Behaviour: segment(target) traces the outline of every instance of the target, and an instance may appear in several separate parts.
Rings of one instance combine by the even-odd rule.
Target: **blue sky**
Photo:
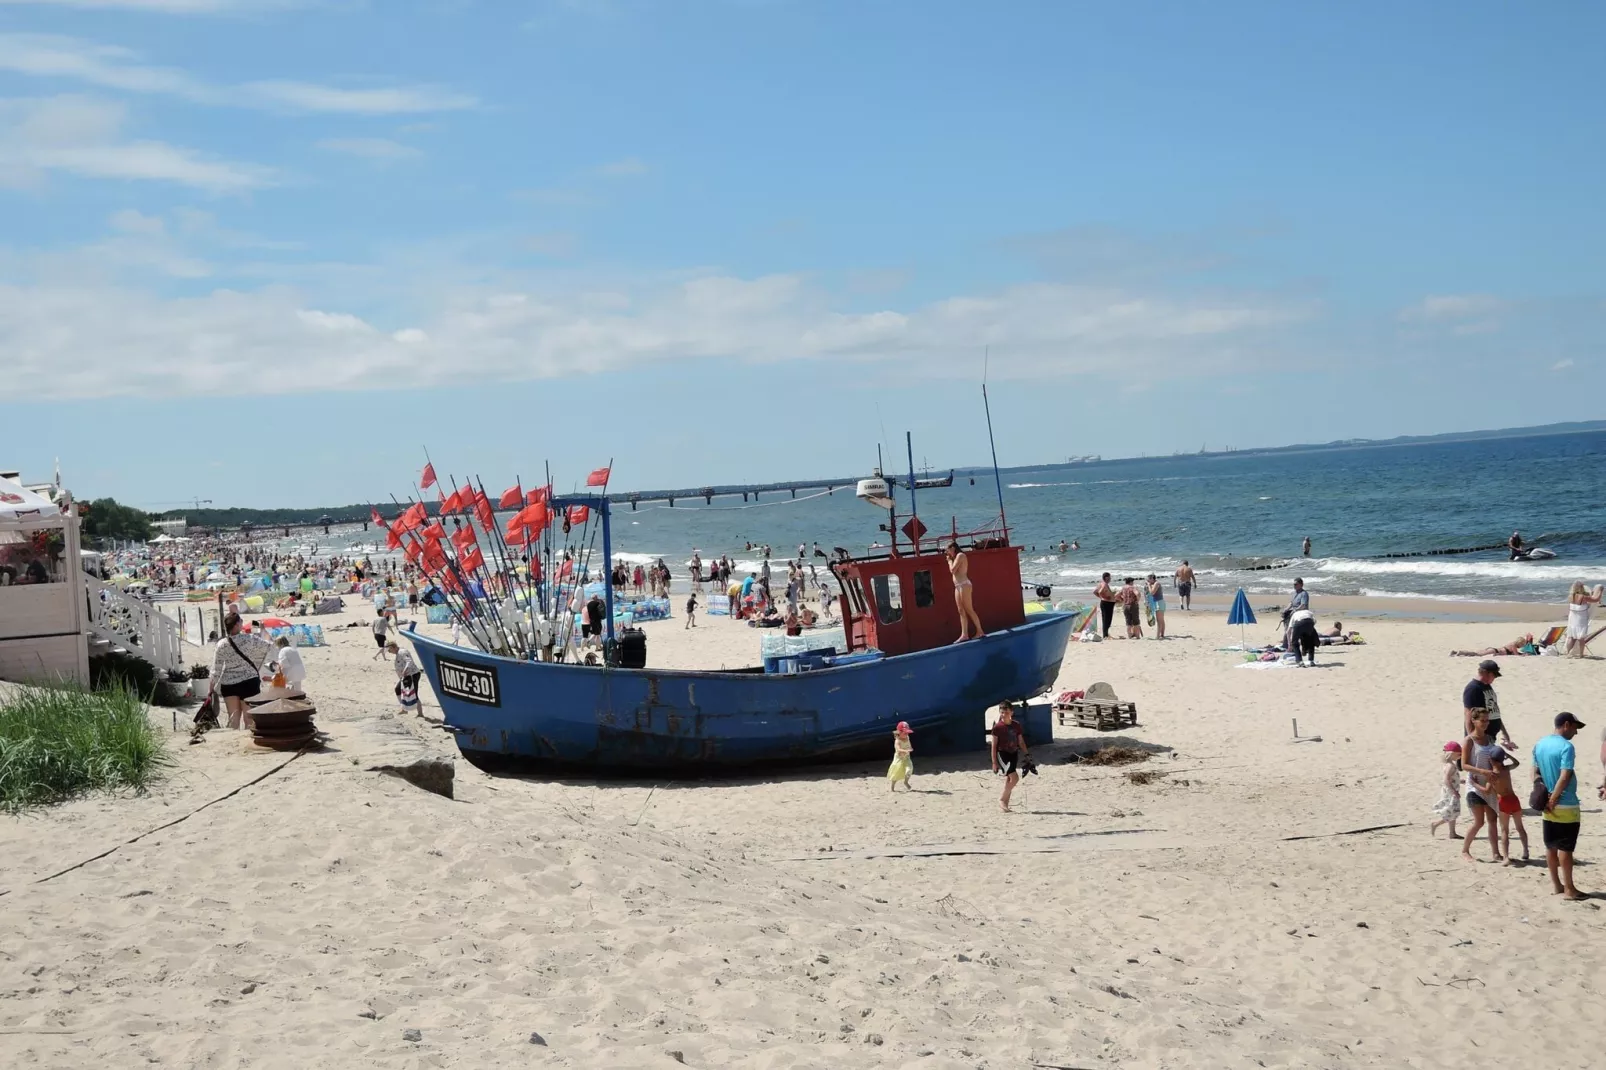
[[[1606,331],[1606,150],[1602,143],[1606,9],[1596,4],[977,3],[772,0],[0,0],[0,464],[44,476],[56,455],[75,490],[158,507],[196,496],[227,504],[332,505],[404,492],[427,446],[441,468],[500,481],[542,464],[575,476],[615,456],[617,486],[642,488],[858,472],[906,428],[933,465],[982,463],[988,454],[978,392],[985,351],[1003,464],[1599,418]]]

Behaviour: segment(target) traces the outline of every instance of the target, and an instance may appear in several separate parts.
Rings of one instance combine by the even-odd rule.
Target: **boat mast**
[[[910,532],[913,545],[913,551],[917,557],[920,553],[920,543],[918,515],[916,500],[916,482],[912,450],[912,433],[906,430],[906,445],[910,475],[909,486],[911,498],[911,520]]]
[[[1000,523],[1007,543],[1008,531],[1001,480],[996,453],[996,448],[990,414],[990,405],[988,400],[986,378],[986,369],[987,357],[990,357],[990,346],[984,359],[984,377],[982,385],[982,391],[992,459],[1000,513]]]

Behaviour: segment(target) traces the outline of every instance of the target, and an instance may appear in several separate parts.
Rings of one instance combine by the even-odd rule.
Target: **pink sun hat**
[[[1451,741],[1445,743],[1442,748],[1444,752],[1460,752],[1462,748],[1461,744],[1457,742]]]
[[[900,721],[897,725],[895,731],[899,733],[908,734],[912,734],[913,730],[906,721]]]

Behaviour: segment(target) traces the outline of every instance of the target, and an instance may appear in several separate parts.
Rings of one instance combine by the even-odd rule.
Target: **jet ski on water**
[[[1542,547],[1526,546],[1519,532],[1514,532],[1507,544],[1510,554],[1510,561],[1541,561],[1555,559],[1558,555],[1552,550]]]

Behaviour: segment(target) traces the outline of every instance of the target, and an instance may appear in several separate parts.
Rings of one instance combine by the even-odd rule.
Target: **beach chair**
[[[1075,724],[1075,726],[1107,731],[1136,726],[1138,721],[1135,703],[1120,701],[1111,686],[1103,682],[1092,683],[1079,698],[1072,692],[1063,693],[1053,704],[1059,725]]]

